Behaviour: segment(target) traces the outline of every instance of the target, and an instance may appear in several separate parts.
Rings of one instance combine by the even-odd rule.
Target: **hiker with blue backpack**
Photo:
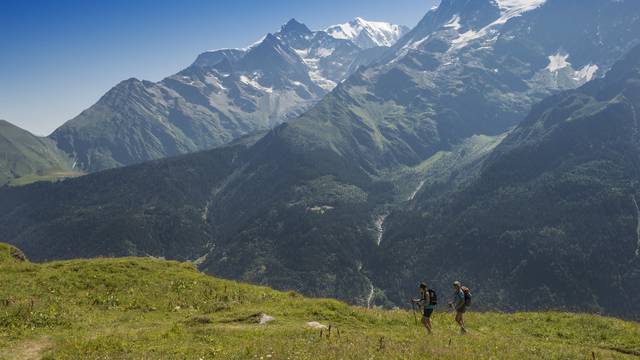
[[[453,308],[456,312],[455,320],[460,327],[461,334],[467,333],[464,322],[464,315],[467,309],[471,304],[471,293],[468,287],[462,286],[461,281],[455,281],[453,284],[454,292],[453,299],[449,302],[449,306]]]
[[[423,308],[422,315],[423,313],[422,322],[430,335],[432,332],[432,327],[431,316],[433,313],[437,304],[437,294],[433,289],[429,289],[426,283],[420,283],[419,287],[420,291],[420,299],[413,299],[412,302],[422,307]]]

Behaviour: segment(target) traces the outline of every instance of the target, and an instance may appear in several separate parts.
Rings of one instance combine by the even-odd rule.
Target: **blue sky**
[[[57,127],[97,101],[99,97],[120,81],[132,77],[157,81],[189,65],[198,54],[206,50],[227,47],[244,47],[254,42],[268,32],[274,32],[290,18],[295,18],[313,29],[321,29],[333,24],[345,22],[359,16],[369,20],[379,20],[414,26],[438,0],[160,0],[0,0],[0,117],[39,135],[47,135]]]

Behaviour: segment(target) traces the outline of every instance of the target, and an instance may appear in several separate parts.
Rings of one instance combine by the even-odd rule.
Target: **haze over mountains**
[[[640,104],[640,51],[633,47],[640,42],[640,3],[631,1],[573,0],[445,0],[390,48],[371,48],[321,32],[312,32],[295,20],[247,50],[224,50],[202,54],[190,68],[157,84],[129,80],[117,87],[91,109],[53,134],[61,148],[75,155],[85,169],[98,170],[227,143],[218,149],[101,172],[59,183],[0,190],[0,224],[7,242],[18,245],[33,259],[103,256],[148,255],[196,261],[201,269],[215,275],[301,291],[308,295],[331,296],[366,305],[401,306],[417,281],[426,278],[443,290],[456,278],[464,278],[476,289],[478,307],[511,310],[561,308],[596,311],[637,318],[640,314],[638,303],[618,304],[620,297],[638,298],[640,278],[637,205],[638,149],[636,110]],[[177,140],[168,148],[161,139],[182,139],[180,132],[202,142],[187,146]],[[180,125],[180,131],[156,132],[151,124]],[[287,121],[262,135],[241,138],[245,134]],[[345,25],[330,33],[349,33]]]

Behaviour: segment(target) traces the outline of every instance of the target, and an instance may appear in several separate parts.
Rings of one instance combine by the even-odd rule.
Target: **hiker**
[[[454,291],[453,300],[449,302],[449,306],[456,310],[456,315],[455,320],[460,327],[461,334],[465,334],[467,331],[465,327],[464,320],[464,315],[468,306],[470,305],[470,292],[467,288],[463,287],[460,281],[455,281],[453,284]]]
[[[431,316],[437,304],[437,296],[434,290],[428,288],[427,283],[420,283],[419,287],[420,291],[420,299],[414,299],[413,302],[423,307],[423,312],[422,323],[430,335],[432,332],[432,327]]]

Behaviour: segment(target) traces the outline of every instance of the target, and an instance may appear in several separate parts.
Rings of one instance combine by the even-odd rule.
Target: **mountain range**
[[[640,173],[640,141],[638,137],[640,100],[640,47],[636,47],[631,53],[613,67],[603,79],[597,79],[577,89],[555,95],[535,105],[529,115],[490,152],[482,157],[474,172],[449,173],[445,182],[462,184],[454,188],[444,189],[441,179],[428,181],[408,207],[392,213],[387,222],[387,235],[380,249],[381,261],[375,268],[384,269],[379,275],[395,301],[400,301],[403,290],[416,281],[413,274],[400,275],[408,267],[431,278],[447,279],[462,278],[477,284],[484,302],[492,295],[509,310],[557,308],[595,312],[610,312],[618,315],[639,314],[640,308],[633,302],[618,302],[620,298],[640,296],[634,285],[640,283],[640,219],[637,202]]]
[[[293,19],[274,34],[269,34],[247,49],[222,49],[202,53],[188,68],[157,83],[132,79],[124,81],[113,88],[94,105],[60,127],[50,136],[60,148],[74,158],[80,168],[92,172],[211,148],[228,143],[241,136],[270,129],[284,121],[294,118],[310,107],[360,66],[367,65],[384,49],[377,45],[388,46],[398,39],[402,28],[386,23],[370,23],[358,18],[358,23],[366,24],[366,30],[358,32],[358,37],[330,36],[326,31],[312,31],[304,25]]]
[[[318,97],[296,116],[261,134],[245,137],[239,131],[216,149],[100,172],[62,182],[0,189],[0,223],[5,241],[19,246],[31,259],[140,255],[193,261],[207,273],[320,296],[331,296],[368,306],[402,306],[417,282],[426,279],[442,290],[459,277],[475,289],[475,305],[482,309],[565,309],[594,311],[638,318],[640,309],[633,301],[620,305],[619,298],[637,298],[640,269],[637,194],[638,163],[637,120],[640,68],[639,30],[640,3],[627,1],[565,0],[444,0],[390,48],[378,48],[365,66],[313,67],[315,57],[325,49],[316,41],[347,41],[330,56],[366,51],[350,40],[333,38],[326,32],[313,33],[295,21],[248,50],[204,53],[187,71],[206,68],[212,73],[225,64],[244,69],[241,73],[254,88],[285,89],[296,81],[310,94],[317,90]],[[94,155],[78,160],[86,170],[96,170],[144,160],[113,161],[115,152],[86,151]],[[203,82],[190,73],[156,84],[128,81],[126,87],[152,88],[178,92],[184,81]],[[148,110],[147,103],[127,90],[108,103],[115,109]],[[284,60],[266,62],[274,67],[259,78],[249,78],[254,51],[264,58]],[[57,134],[58,146],[79,157]],[[200,98],[189,89],[180,97]],[[127,123],[137,118],[122,115],[119,121]],[[91,140],[86,149],[106,142]]]

